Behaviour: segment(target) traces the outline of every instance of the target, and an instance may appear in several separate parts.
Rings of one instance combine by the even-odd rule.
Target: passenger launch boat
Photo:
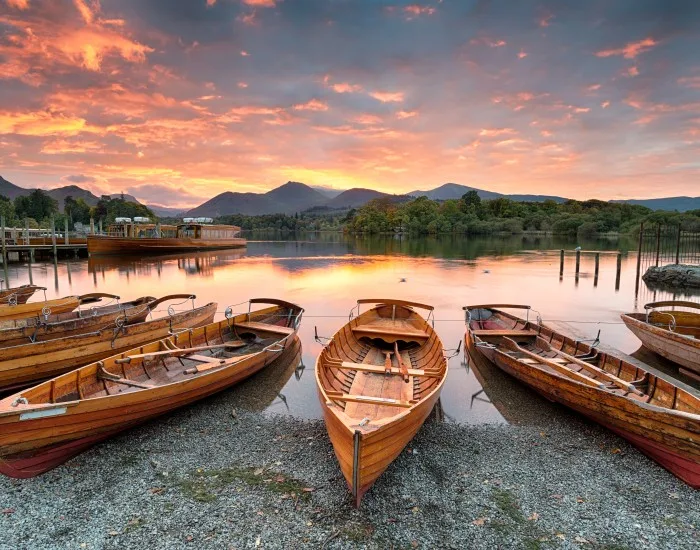
[[[30,284],[12,288],[8,288],[0,290],[0,304],[24,304],[38,290],[46,290],[46,288]]]
[[[504,371],[551,400],[565,405],[600,423],[626,439],[675,475],[696,489],[700,487],[700,399],[669,381],[635,365],[600,350],[586,343],[572,339],[529,319],[530,305],[493,305],[466,306],[466,344],[470,351],[483,355]],[[528,310],[528,319],[522,319],[498,308]]]
[[[134,222],[129,218],[117,218],[116,223],[109,226],[107,235],[89,235],[86,240],[89,255],[136,254],[150,254],[173,253],[187,251],[239,248],[246,246],[246,240],[240,237],[241,227],[226,225],[212,225],[212,218],[185,218],[183,223],[176,226],[153,224],[146,218],[134,218]]]
[[[204,306],[166,315],[157,319],[131,324],[125,324],[118,319],[93,332],[38,342],[8,347],[0,349],[0,392],[23,387],[55,376],[91,362],[164,338],[176,332],[204,325],[213,321],[216,311],[217,303],[210,303]],[[195,300],[192,295],[175,296]]]
[[[623,322],[642,342],[645,347],[687,369],[696,374],[700,374],[700,313],[674,309],[679,307],[683,308],[700,310],[700,304],[687,301],[664,301],[645,304],[646,313],[629,313],[621,315]]]
[[[412,308],[429,310],[428,320],[432,317],[433,306],[399,300],[383,299],[366,299],[357,301],[357,315],[339,330],[320,353],[316,363],[316,379],[326,427],[341,469],[357,507],[365,493],[419,430],[438,400],[447,372],[447,362],[443,354],[443,345],[431,325]],[[376,304],[373,308],[359,315],[361,304]]]
[[[250,304],[272,304],[268,307],[233,316],[229,310],[225,320],[182,332],[162,340],[91,364],[6,398],[0,401],[0,474],[18,478],[33,477],[53,468],[98,442],[119,432],[225,389],[250,376],[275,360],[289,359],[299,349],[296,334],[303,312],[299,306],[276,299],[253,299]]]

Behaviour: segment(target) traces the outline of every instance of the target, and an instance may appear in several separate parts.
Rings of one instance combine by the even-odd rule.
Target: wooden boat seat
[[[373,397],[361,395],[356,395],[346,394],[339,392],[328,391],[327,394],[330,400],[334,400],[366,404],[409,408],[414,405],[417,401],[407,401],[395,399],[378,397]]]
[[[246,328],[258,331],[262,331],[275,334],[284,335],[284,336],[293,334],[294,330],[293,328],[252,321],[248,321],[244,322],[236,322],[234,326],[237,328]]]
[[[377,320],[369,324],[354,326],[352,330],[356,337],[383,338],[392,342],[398,340],[422,342],[428,340],[430,336],[427,331],[421,330],[416,328],[411,324],[399,319],[393,321],[388,319],[384,320]]]
[[[473,336],[484,337],[493,336],[497,337],[528,336],[526,337],[534,336],[538,335],[536,331],[528,330],[517,330],[499,329],[495,330],[485,329],[472,329]]]
[[[189,359],[200,362],[209,363],[221,363],[225,361],[225,359],[209,356],[200,355],[194,354],[190,354],[183,358]]]
[[[329,368],[334,368],[381,374],[402,375],[400,368],[392,367],[390,372],[385,372],[385,367],[381,366],[360,363],[344,362],[334,363],[331,361],[325,364],[327,364]],[[439,373],[434,373],[420,369],[412,369],[408,368],[408,376],[417,376],[438,378],[443,375]]]

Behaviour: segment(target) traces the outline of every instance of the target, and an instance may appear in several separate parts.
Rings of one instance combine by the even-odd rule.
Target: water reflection
[[[301,304],[306,310],[300,332],[301,360],[295,365],[263,373],[250,382],[251,407],[308,418],[321,416],[312,369],[322,345],[313,340],[315,326],[321,336],[332,336],[345,322],[357,298],[391,297],[429,303],[435,306],[435,327],[446,348],[456,348],[464,335],[462,306],[471,303],[528,303],[541,312],[543,320],[581,339],[594,339],[600,329],[603,342],[630,354],[639,348],[639,341],[622,324],[619,314],[638,310],[648,301],[671,298],[660,291],[651,291],[642,283],[638,299],[634,292],[636,253],[622,254],[620,284],[616,290],[616,254],[601,254],[596,287],[593,256],[582,255],[578,285],[573,260],[568,254],[563,274],[559,275],[559,249],[563,247],[572,254],[577,242],[541,237],[407,239],[403,238],[351,238],[338,234],[321,234],[299,240],[251,240],[246,251],[219,251],[156,257],[97,257],[44,264],[10,264],[7,269],[10,286],[25,284],[31,276],[36,284],[49,287],[47,297],[102,291],[117,294],[126,300],[143,295],[195,293],[198,303],[217,302],[220,320],[227,305],[238,304],[254,296],[281,297]],[[441,400],[445,419],[463,422],[512,422],[529,413],[524,409],[546,410],[551,405],[488,365],[481,367],[460,356],[450,359],[450,369]],[[581,244],[586,249],[621,246],[618,241]]]

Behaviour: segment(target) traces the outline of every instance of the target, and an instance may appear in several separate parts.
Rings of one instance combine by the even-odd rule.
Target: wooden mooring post
[[[560,251],[560,269],[559,273],[560,277],[562,277],[564,272],[564,262],[565,252],[562,248]]]
[[[594,278],[594,287],[597,286],[598,282],[599,273],[600,253],[596,251],[595,256]]]
[[[69,225],[68,218],[66,215],[65,219],[64,228],[64,243],[65,245],[69,245]]]
[[[580,250],[576,250],[576,255],[575,272],[576,278],[578,278],[580,270],[580,260],[581,252]]]
[[[678,230],[676,248],[675,264],[677,265],[679,264],[680,256],[681,235],[682,231],[680,223],[678,226]]]
[[[28,218],[25,218],[25,243],[28,247],[30,245],[29,232],[29,223]]]
[[[95,225],[94,218],[90,218],[90,234],[93,235],[95,234]]]
[[[655,266],[657,266],[658,268],[660,256],[661,228],[661,224],[657,224],[656,246],[656,253]]]
[[[55,219],[53,215],[51,217],[52,243],[52,248],[54,260],[58,259],[57,258],[57,244],[56,240]]]
[[[622,253],[618,251],[617,258],[616,275],[615,286],[615,290],[619,290],[620,286],[621,271],[622,259]]]
[[[7,264],[7,253],[6,242],[5,223],[5,219],[4,215],[0,217],[0,223],[2,234],[1,238],[2,250],[2,258],[3,264]]]
[[[638,244],[637,259],[636,269],[635,290],[635,298],[638,294],[639,290],[639,286],[641,265],[642,248],[644,229],[644,224],[645,223],[641,222],[640,227],[639,240]]]

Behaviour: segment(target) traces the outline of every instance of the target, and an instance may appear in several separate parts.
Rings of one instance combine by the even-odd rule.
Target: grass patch
[[[501,511],[503,514],[514,522],[520,524],[526,523],[527,520],[521,510],[516,498],[508,490],[500,489],[494,489],[492,497],[496,505]]]
[[[242,483],[251,487],[259,487],[274,493],[307,500],[309,499],[309,492],[304,490],[307,486],[300,481],[284,474],[260,468],[248,468],[230,467],[232,468],[205,470],[199,469],[189,474],[187,478],[178,480],[178,484],[183,494],[200,502],[211,502],[217,499],[220,492],[223,488],[235,482]]]

